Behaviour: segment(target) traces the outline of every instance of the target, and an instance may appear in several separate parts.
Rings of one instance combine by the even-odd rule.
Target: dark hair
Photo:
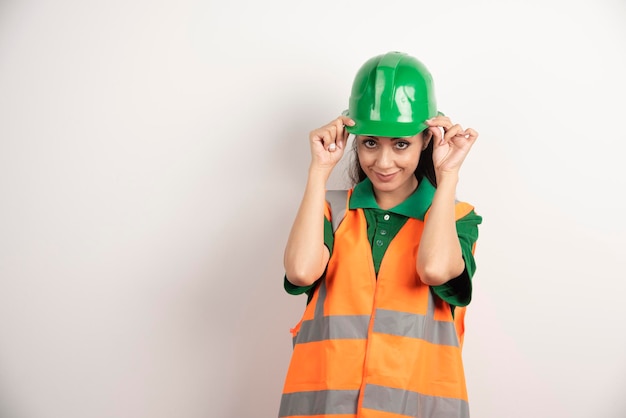
[[[425,177],[433,186],[437,187],[435,171],[432,158],[434,138],[431,138],[427,147],[421,152],[418,164],[414,174],[418,181],[421,181]],[[357,149],[358,144],[355,136],[353,140],[352,153],[352,164],[349,170],[349,176],[353,186],[362,181],[367,177],[362,169],[358,158]]]

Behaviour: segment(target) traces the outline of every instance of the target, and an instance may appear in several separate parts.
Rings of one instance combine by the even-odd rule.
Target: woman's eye
[[[367,139],[363,141],[363,145],[364,144],[366,148],[374,148],[376,145],[376,141],[369,139]]]
[[[408,142],[400,141],[396,143],[396,146],[397,148],[402,150],[408,148],[408,147],[410,144]]]

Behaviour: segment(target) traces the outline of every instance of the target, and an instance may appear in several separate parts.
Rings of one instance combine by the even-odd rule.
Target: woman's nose
[[[387,147],[382,147],[377,157],[376,164],[379,168],[388,168],[393,166],[393,155],[392,150]]]

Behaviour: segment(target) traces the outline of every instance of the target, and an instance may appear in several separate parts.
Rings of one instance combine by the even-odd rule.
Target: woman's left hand
[[[441,115],[426,121],[428,128],[432,135],[433,147],[433,162],[436,174],[452,172],[458,172],[465,158],[479,135],[473,128],[464,129],[458,124],[453,124],[451,120],[446,116]],[[441,127],[444,133],[442,136]]]

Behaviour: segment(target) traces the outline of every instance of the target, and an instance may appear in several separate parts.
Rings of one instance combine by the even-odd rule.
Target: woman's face
[[[397,194],[407,196],[411,194],[417,186],[417,180],[414,175],[421,153],[430,138],[425,141],[422,132],[413,137],[401,138],[362,136],[356,136],[358,157],[361,168],[373,184],[374,190],[378,192]]]

